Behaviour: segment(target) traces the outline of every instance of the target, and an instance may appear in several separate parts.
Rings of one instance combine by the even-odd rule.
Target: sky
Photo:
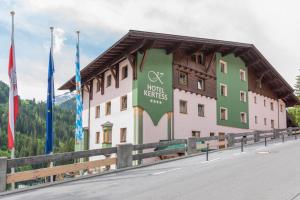
[[[11,33],[11,20],[10,11],[15,10],[15,32],[16,62],[19,94],[21,98],[42,100],[46,100],[48,60],[50,44],[50,26],[55,27],[54,38],[55,87],[58,88],[75,74],[75,53],[76,31],[80,29],[80,39],[81,69],[85,66],[119,39],[131,29],[136,30],[149,31],[233,41],[251,43],[255,45],[292,87],[295,83],[295,76],[299,75],[300,61],[298,52],[300,41],[300,2],[296,0],[283,1],[273,0],[167,0],[39,0],[0,0],[0,80],[8,83],[7,67]],[[61,94],[66,91],[56,91],[56,94]]]

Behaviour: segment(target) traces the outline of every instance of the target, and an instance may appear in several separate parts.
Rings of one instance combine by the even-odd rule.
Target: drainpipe
[[[279,102],[279,98],[278,100],[278,130],[280,128],[279,124],[280,120],[279,121],[279,116],[280,110],[279,112],[280,107]]]
[[[92,88],[89,88],[88,93],[89,93],[88,98],[89,99],[88,104],[88,135],[90,138],[90,99],[91,101],[90,95],[91,97],[90,93],[90,89]],[[89,140],[88,143],[89,145]]]

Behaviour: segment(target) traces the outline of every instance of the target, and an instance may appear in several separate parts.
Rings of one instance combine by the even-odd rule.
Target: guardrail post
[[[265,148],[267,145],[267,137],[265,135],[264,139],[265,143]]]
[[[189,139],[188,137],[187,144],[187,153],[188,155],[192,154],[197,153],[197,138],[195,137],[190,137]]]
[[[230,147],[234,146],[234,134],[232,133],[227,134],[227,138],[226,136],[227,140],[227,146]]]
[[[274,137],[273,135],[274,139],[280,138],[279,137],[279,132],[275,129],[273,129],[273,133]]]
[[[7,158],[5,157],[0,157],[0,192],[2,192],[6,191],[6,184],[7,168]]]
[[[132,157],[133,145],[131,144],[118,144],[117,147],[117,169],[130,167],[132,166],[133,156]]]
[[[207,143],[206,154],[206,161],[208,161],[209,147],[209,143]]]
[[[241,140],[241,152],[245,151],[244,150],[244,137],[242,137]]]
[[[286,141],[285,140],[284,131],[282,134],[282,142]]]
[[[259,142],[260,140],[260,135],[259,131],[255,131],[254,134],[254,142]]]

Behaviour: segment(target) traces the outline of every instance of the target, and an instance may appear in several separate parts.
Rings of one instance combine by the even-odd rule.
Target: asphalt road
[[[40,199],[45,200],[51,199],[60,200],[94,199],[101,200],[121,199],[140,200],[156,200],[160,199],[167,200],[189,199],[193,200],[197,199],[214,200],[220,199],[231,200],[300,200],[300,175],[299,171],[300,163],[300,140],[269,145],[266,148],[261,145],[257,145],[245,148],[245,152],[241,153],[239,149],[223,151],[211,154],[209,163],[205,161],[205,156],[198,156],[138,169],[76,181],[45,188],[4,196],[0,198],[7,200],[36,200]]]

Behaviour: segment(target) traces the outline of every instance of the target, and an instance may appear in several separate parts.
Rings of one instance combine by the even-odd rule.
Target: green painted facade
[[[163,115],[169,112],[173,112],[173,99],[172,76],[172,54],[166,55],[165,50],[159,49],[151,49],[147,52],[142,69],[139,68],[143,58],[143,54],[138,53],[137,58],[137,80],[134,80],[133,85],[133,106],[141,108],[148,113],[152,120],[154,125],[157,125]]]
[[[232,54],[222,57],[220,53],[217,53],[216,58],[216,66],[217,88],[217,124],[220,125],[233,127],[247,129],[249,128],[249,122],[248,101],[248,74],[247,69],[244,62],[238,57],[236,57]],[[221,120],[220,115],[220,110],[221,106],[228,109],[228,116],[227,120]],[[221,83],[227,85],[227,96],[221,96],[221,91],[220,87]],[[227,73],[221,72],[221,67],[220,60],[227,62]],[[240,79],[240,68],[246,72],[246,81]],[[247,123],[241,122],[241,118],[240,113],[245,112],[247,116]],[[244,91],[246,95],[246,102],[242,102],[240,99],[240,91]]]

